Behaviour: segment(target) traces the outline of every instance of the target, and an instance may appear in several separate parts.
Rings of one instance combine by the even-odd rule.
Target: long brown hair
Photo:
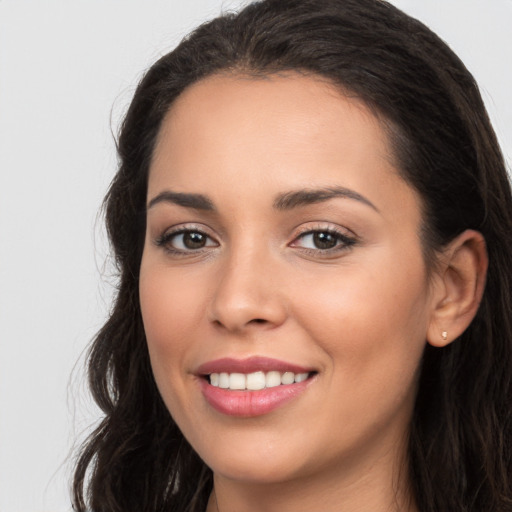
[[[266,0],[249,5],[238,14],[226,14],[198,28],[148,70],[138,87],[121,128],[118,144],[120,166],[105,199],[107,229],[119,270],[119,286],[112,313],[94,341],[88,359],[89,382],[94,398],[104,412],[104,419],[83,446],[76,467],[73,490],[74,509],[79,512],[203,511],[212,485],[212,474],[181,435],[159,396],[150,367],[138,297],[138,282],[145,227],[145,205],[149,163],[162,120],[176,97],[190,85],[213,73],[230,72],[263,75],[289,70],[320,75],[364,101],[386,125],[401,175],[422,197],[424,212],[423,241],[427,265],[433,264],[434,252],[469,227],[481,232],[486,239],[490,262],[486,290],[475,320],[459,340],[442,349],[426,346],[416,406],[411,424],[409,447],[409,470],[416,502],[421,512],[512,511],[511,469],[512,464],[511,399],[512,355],[512,196],[504,161],[474,79],[454,53],[425,26],[382,0]]]

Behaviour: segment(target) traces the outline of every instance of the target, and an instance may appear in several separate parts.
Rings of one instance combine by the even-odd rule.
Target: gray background
[[[143,70],[197,24],[225,9],[236,7],[241,1],[199,0],[137,0],[47,0],[0,0],[0,512],[58,512],[70,510],[67,488],[71,464],[70,449],[100,415],[86,394],[82,368],[84,350],[108,312],[114,279],[98,209],[116,165],[111,126],[114,132]],[[395,4],[426,23],[451,45],[478,80],[509,163],[512,157],[512,103],[509,96],[512,88],[512,0],[394,0]]]

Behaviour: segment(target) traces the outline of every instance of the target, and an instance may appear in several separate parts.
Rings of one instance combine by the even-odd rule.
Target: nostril
[[[262,319],[254,319],[250,322],[255,323],[259,323],[257,324],[266,323],[266,320]]]

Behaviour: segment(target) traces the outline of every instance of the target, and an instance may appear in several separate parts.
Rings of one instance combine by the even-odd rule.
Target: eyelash
[[[357,244],[358,240],[356,236],[350,236],[338,230],[331,228],[319,227],[312,229],[308,229],[300,233],[295,237],[290,246],[299,248],[304,252],[311,255],[333,255],[348,250],[352,247]],[[155,244],[171,254],[177,256],[185,256],[193,254],[199,254],[209,247],[213,247],[218,246],[218,242],[202,230],[193,226],[181,227],[173,231],[165,232],[155,240]],[[195,249],[192,248],[184,249],[173,247],[172,243],[178,236],[187,234],[192,235],[199,235],[206,238],[206,245]],[[309,236],[314,236],[316,235],[327,235],[334,238],[335,244],[333,247],[325,248],[316,248],[300,247],[297,242],[304,239]],[[208,240],[213,241],[214,244],[208,245]]]
[[[180,235],[193,234],[202,236],[206,238],[206,244],[208,244],[208,240],[213,240],[217,246],[219,244],[210,236],[201,229],[191,226],[186,227],[182,227],[172,231],[165,232],[155,240],[155,244],[159,247],[161,247],[167,252],[176,256],[186,256],[192,254],[197,254],[203,252],[203,249],[214,246],[212,245],[208,245],[195,249],[179,249],[172,246],[172,242]]]
[[[294,240],[291,245],[296,247],[296,241],[303,240],[308,236],[320,235],[319,234],[332,236],[335,241],[334,247],[324,249],[318,248],[312,248],[302,247],[303,251],[312,255],[333,255],[348,250],[352,247],[357,244],[358,240],[355,236],[350,236],[338,230],[331,228],[320,227],[312,229],[308,229],[298,235]]]

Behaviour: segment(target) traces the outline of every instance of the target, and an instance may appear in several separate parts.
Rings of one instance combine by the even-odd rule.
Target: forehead
[[[229,75],[214,75],[198,82],[187,88],[173,104],[164,120],[159,134],[156,153],[162,143],[168,144],[179,143],[182,136],[193,136],[203,143],[222,145],[228,135],[235,141],[248,133],[252,136],[259,135],[254,141],[256,146],[266,133],[269,139],[275,135],[279,135],[279,142],[283,150],[291,149],[295,152],[302,151],[294,142],[310,142],[316,145],[324,140],[326,132],[338,129],[352,132],[355,139],[371,141],[373,151],[377,152],[384,158],[392,158],[386,135],[378,119],[361,100],[344,92],[328,80],[318,76],[293,73],[263,76]],[[308,148],[303,145],[302,149],[305,153]],[[340,151],[343,142],[340,138]]]
[[[416,195],[399,175],[393,161],[387,136],[379,120],[361,100],[349,96],[329,82],[319,77],[292,73],[265,77],[222,75],[210,77],[187,88],[171,107],[162,124],[150,169],[149,196],[167,187],[186,192],[210,192],[214,197],[221,182],[222,190],[241,195],[246,189],[266,191],[270,197],[280,190],[315,187],[344,186],[369,197],[374,204],[401,201],[400,194]]]

